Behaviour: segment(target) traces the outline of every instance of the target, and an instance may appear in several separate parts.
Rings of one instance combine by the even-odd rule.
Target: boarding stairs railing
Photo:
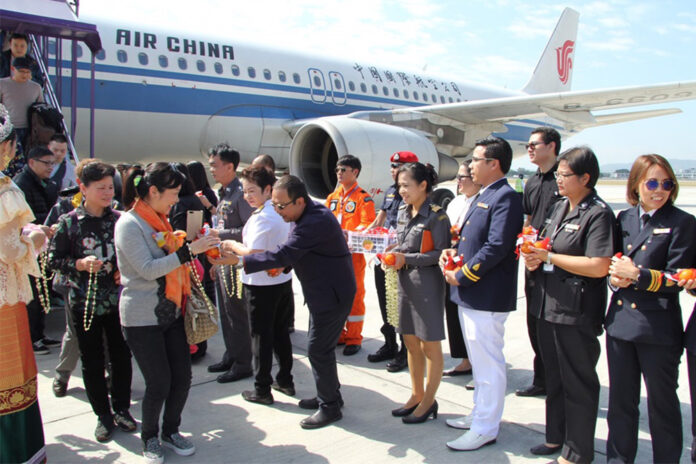
[[[51,81],[47,66],[41,56],[35,56],[35,60],[38,64],[44,81],[44,97],[47,103],[57,110],[63,115],[62,109]],[[71,133],[64,117],[61,120],[61,126],[64,134],[67,140],[68,149],[75,163],[78,163],[77,151],[76,151]],[[29,38],[31,43],[31,47],[34,53],[38,55],[41,49],[38,45],[38,42],[33,34],[29,34]],[[76,115],[73,114],[70,116],[75,119]]]

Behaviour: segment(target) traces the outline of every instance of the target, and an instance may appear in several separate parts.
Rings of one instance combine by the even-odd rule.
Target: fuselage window
[[[461,102],[461,99],[459,98],[458,97],[456,101],[458,102]]]
[[[313,78],[314,85],[319,88],[320,86],[321,88],[321,78],[320,80],[319,76],[315,75]]]
[[[448,98],[449,103],[453,103],[453,98],[451,97]]]
[[[138,60],[140,64],[144,66],[148,65],[149,59],[148,60],[148,55],[142,52],[141,51],[138,55]]]
[[[95,56],[96,59],[101,61],[105,60],[106,56],[104,49],[101,49]],[[55,53],[55,41],[54,43],[54,55]],[[50,49],[50,46],[49,47]]]
[[[339,79],[335,79],[334,82],[334,86],[336,90],[340,90],[342,89],[342,85],[340,80]]]
[[[278,79],[282,82],[286,82],[287,76],[286,78],[286,73],[283,71],[279,71],[278,74]]]
[[[403,96],[406,100],[407,98],[408,100],[409,96],[408,90],[404,90],[403,92]]]
[[[57,53],[56,39],[51,39],[50,41],[49,39],[48,46],[49,54],[52,55],[56,55]]]
[[[416,92],[414,92],[413,95],[414,100],[418,101],[419,99],[419,94]]]
[[[349,81],[349,85],[348,83],[349,89],[351,91],[355,91],[355,85],[353,81]]]
[[[300,84],[301,82],[301,78],[299,74],[297,73],[293,73],[293,80],[295,84]]]
[[[256,77],[256,73],[255,68],[250,66],[247,70],[248,71],[248,75],[250,78],[254,78]]]
[[[159,58],[159,63],[160,67],[165,68],[169,67],[168,66],[168,57],[165,55],[160,55]]]
[[[187,62],[185,58],[181,57],[178,60],[178,67],[182,70],[186,70],[187,68]]]
[[[205,72],[206,68],[206,67],[205,63],[201,60],[197,60],[197,63],[196,63],[198,71],[201,72]]]
[[[238,66],[236,65],[232,65],[231,68],[232,74],[235,76],[239,76],[240,74],[240,70]]]
[[[441,103],[445,103],[445,98],[444,96],[440,96],[440,99]]]
[[[83,50],[81,46],[82,45],[77,44],[76,48],[77,52],[76,54],[77,58],[79,58],[83,56]]]
[[[217,74],[222,74],[223,72],[223,67],[221,63],[219,62],[215,62],[214,65],[214,69]]]
[[[399,97],[399,93],[398,89],[394,88],[393,87],[393,92],[394,96],[398,98]]]
[[[387,96],[389,95],[389,90],[387,86],[383,86],[382,90],[384,95]]]
[[[378,89],[377,85],[373,84],[371,88],[372,88],[372,91],[374,95],[378,94]]]
[[[122,63],[126,63],[127,61],[127,54],[125,50],[118,50],[117,53],[117,60]]]
[[[435,94],[433,94],[431,96],[432,98],[432,102],[435,103],[437,102],[437,98]]]
[[[264,69],[263,72],[264,78],[267,80],[271,80],[272,76],[272,74],[270,70],[268,69]]]
[[[427,103],[428,99],[428,97],[426,93],[424,92],[422,93],[423,101]]]
[[[360,88],[363,93],[367,93],[367,87],[365,83],[361,83],[360,86]]]

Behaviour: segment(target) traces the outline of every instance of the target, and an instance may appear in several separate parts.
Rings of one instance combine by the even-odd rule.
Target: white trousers
[[[503,353],[504,339],[504,324],[508,316],[508,312],[496,312],[473,310],[459,306],[459,317],[469,360],[472,366],[474,386],[474,407],[471,414],[472,420],[471,430],[479,434],[496,437],[499,431],[499,425],[503,414],[506,385],[506,365]]]

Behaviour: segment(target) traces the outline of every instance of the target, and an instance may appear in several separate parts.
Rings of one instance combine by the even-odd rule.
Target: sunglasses
[[[271,202],[271,206],[276,209],[278,210],[282,210],[286,208],[288,206],[293,203],[295,203],[296,200],[291,200],[285,203],[277,203]]]
[[[545,144],[545,142],[541,141],[534,141],[536,142],[532,142],[525,144],[525,148],[528,150],[531,148],[536,148],[537,146]]]
[[[336,173],[343,172],[347,171],[348,168],[344,167],[336,167],[335,170]]]
[[[391,168],[395,169],[399,169],[402,165],[401,163],[391,163]]]
[[[672,191],[675,186],[675,182],[670,179],[663,180],[661,183],[656,179],[652,178],[645,181],[644,186],[650,191],[658,190],[657,189],[660,185],[664,191]]]
[[[469,178],[469,179],[473,177],[470,175],[457,175],[457,179],[460,180],[466,179]]]

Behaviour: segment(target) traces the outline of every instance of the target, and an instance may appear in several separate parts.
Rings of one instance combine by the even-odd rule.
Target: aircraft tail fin
[[[551,93],[569,91],[571,87],[574,55],[578,25],[579,13],[571,8],[565,8],[547,45],[537,64],[534,72],[523,91],[529,94]]]

